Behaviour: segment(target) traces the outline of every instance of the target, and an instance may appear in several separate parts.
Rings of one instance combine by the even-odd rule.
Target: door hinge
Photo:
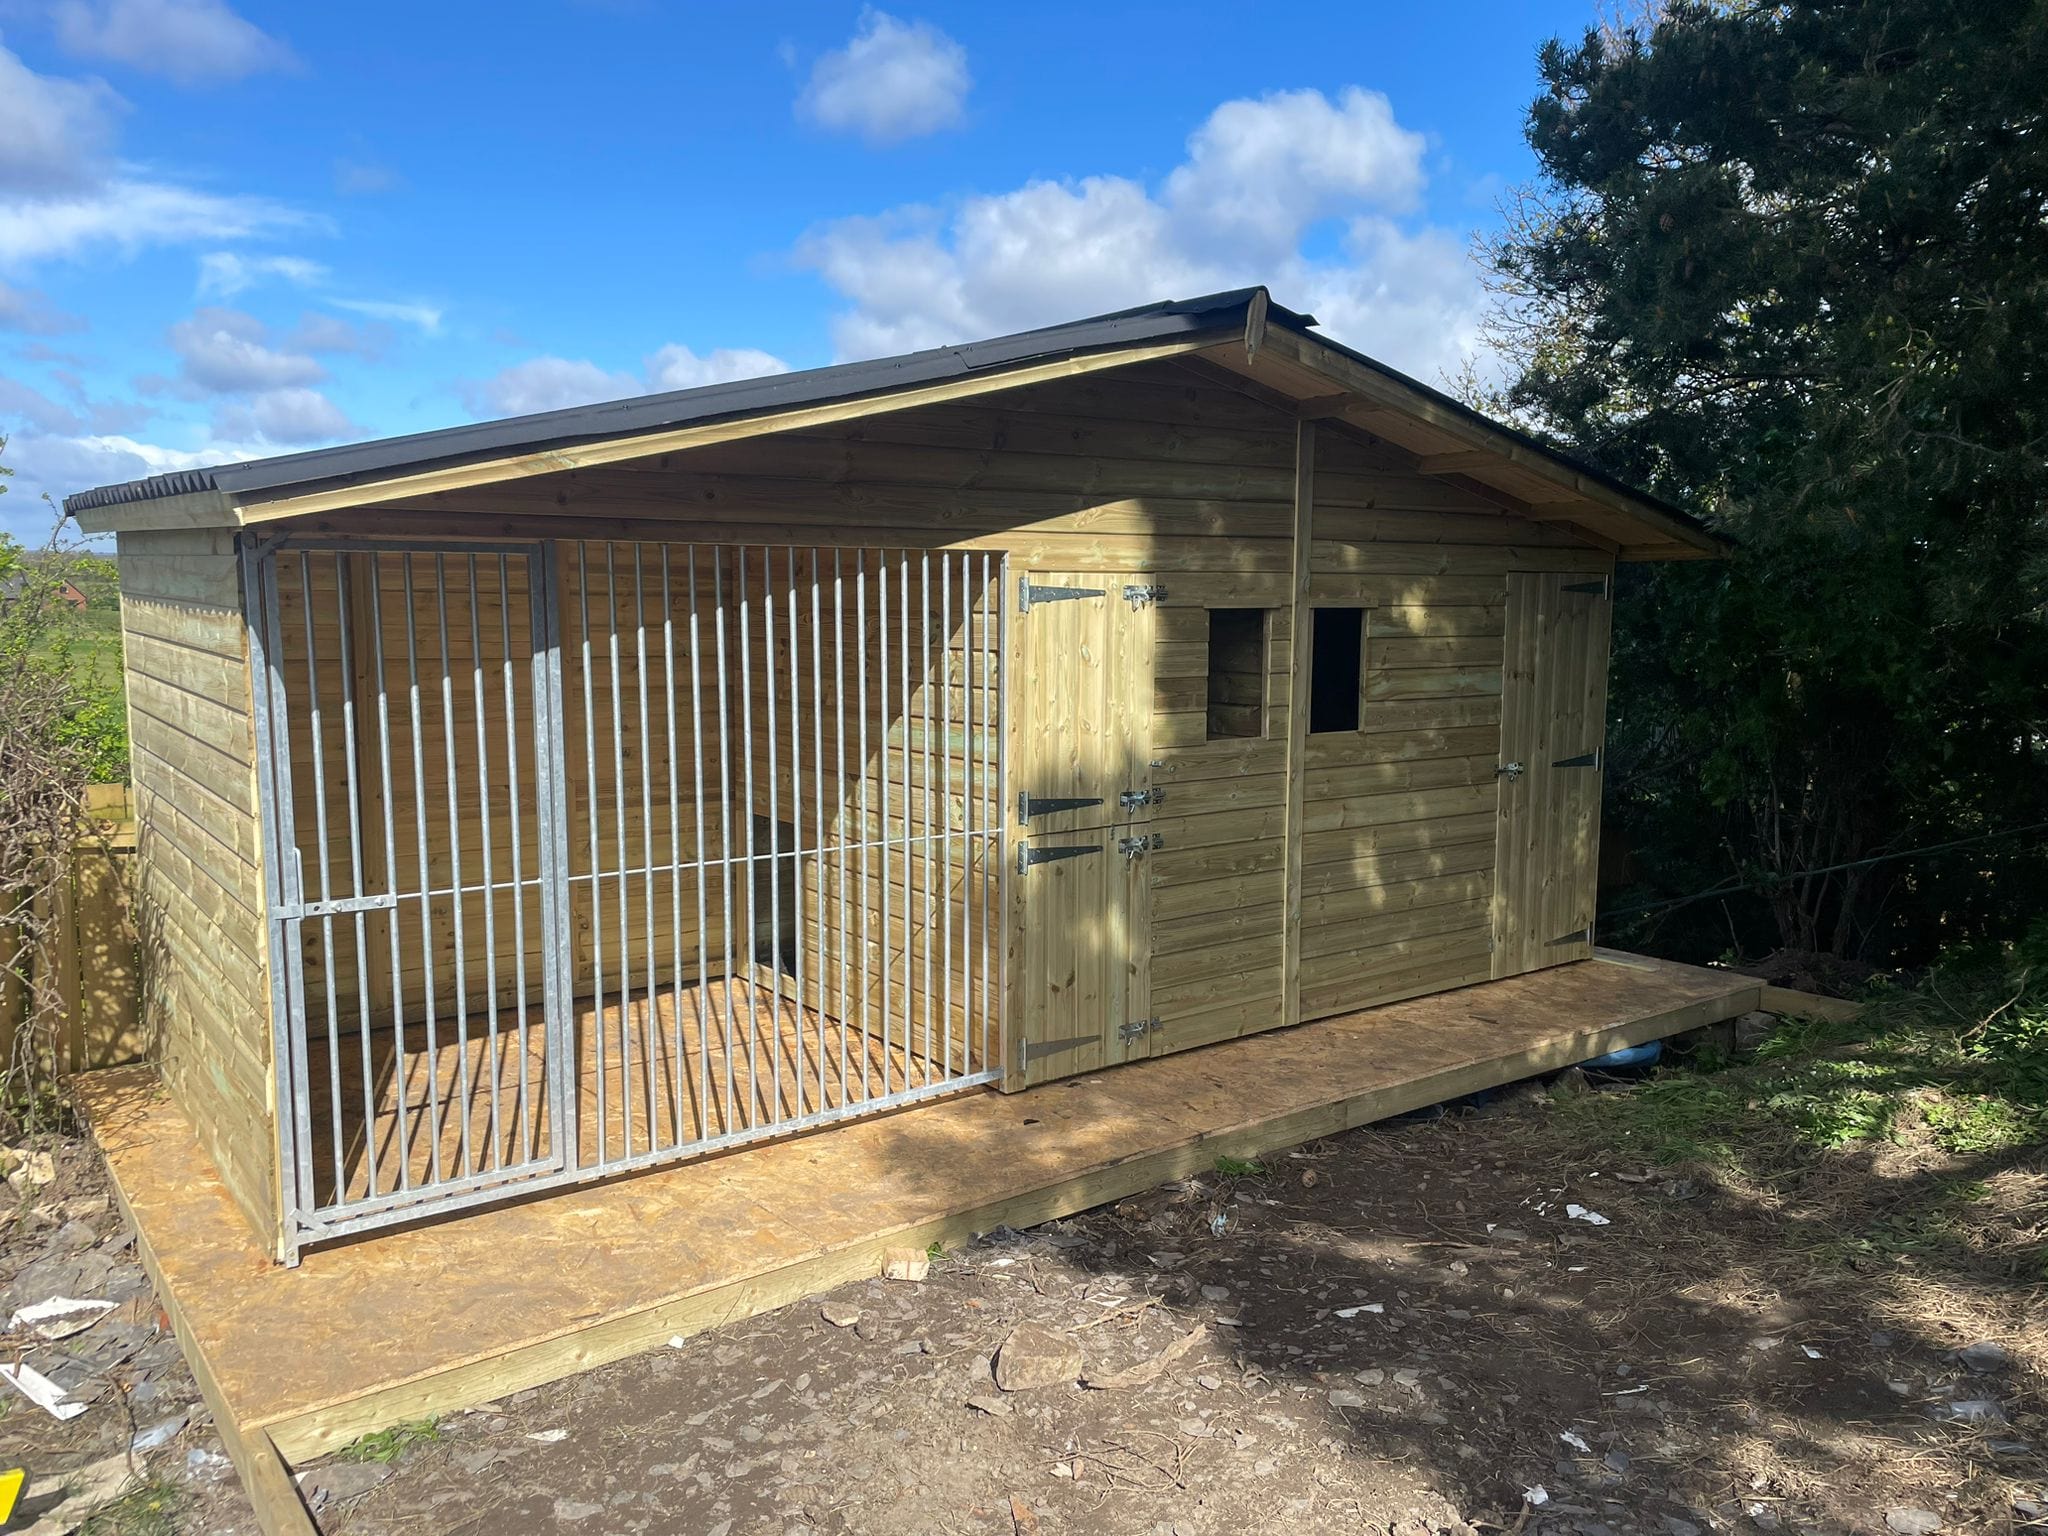
[[[1020,841],[1018,845],[1018,870],[1020,875],[1026,873],[1033,865],[1075,858],[1103,851],[1103,844],[1083,845],[1065,845],[1049,847],[1033,847],[1027,842]]]
[[[1609,595],[1609,583],[1607,578],[1603,577],[1593,581],[1564,584],[1559,590],[1565,593],[1577,593],[1595,595],[1604,598]]]
[[[1119,1038],[1126,1042],[1134,1041],[1159,1028],[1161,1023],[1158,1017],[1131,1021],[1119,1027]]]
[[[1595,751],[1564,759],[1554,760],[1551,766],[1555,768],[1599,768],[1601,755],[1597,748]]]
[[[1119,793],[1119,805],[1127,811],[1147,806],[1163,804],[1166,798],[1165,788],[1151,788],[1143,790],[1125,790]]]
[[[1018,824],[1028,826],[1032,815],[1042,816],[1072,810],[1099,806],[1103,804],[1101,797],[1035,797],[1027,792],[1020,792],[1018,798]]]
[[[1118,843],[1119,850],[1129,859],[1134,860],[1149,851],[1155,850],[1163,847],[1163,835],[1156,833],[1122,838]]]
[[[1163,585],[1127,584],[1123,589],[1123,596],[1135,607],[1142,607],[1148,604],[1164,600],[1168,595],[1167,588]]]
[[[1037,604],[1107,596],[1106,589],[1093,589],[1044,585],[1035,585],[1027,576],[1019,579],[1019,613],[1028,613]]]
[[[1549,940],[1549,945],[1554,946],[1582,943],[1592,943],[1593,928],[1589,925]]]

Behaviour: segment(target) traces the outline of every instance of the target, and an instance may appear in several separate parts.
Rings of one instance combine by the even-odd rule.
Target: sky
[[[1109,3],[679,5],[650,0],[360,0],[325,6],[221,0],[0,0],[0,429],[15,476],[0,503],[0,530],[40,542],[51,519],[39,499],[153,473],[969,340],[1151,301],[1262,282],[1338,339],[1436,383],[1479,354],[1484,295],[1468,249],[1535,165],[1520,133],[1542,40],[1584,30],[1592,2],[1113,5]]]

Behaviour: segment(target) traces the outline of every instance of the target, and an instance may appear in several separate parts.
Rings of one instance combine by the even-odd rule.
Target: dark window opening
[[[1207,739],[1260,738],[1265,734],[1265,685],[1266,609],[1208,609]]]
[[[1357,731],[1361,722],[1364,608],[1315,608],[1313,612],[1308,732],[1318,734]]]

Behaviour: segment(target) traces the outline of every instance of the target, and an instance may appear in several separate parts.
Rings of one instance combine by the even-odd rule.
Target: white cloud
[[[225,406],[215,414],[214,433],[222,439],[259,439],[266,444],[293,447],[333,441],[354,434],[358,430],[345,414],[319,391],[301,386],[263,391],[246,403]]]
[[[961,124],[971,79],[963,46],[926,21],[905,22],[871,7],[862,13],[856,32],[845,46],[820,57],[797,104],[798,114],[829,130],[854,133],[871,143],[886,145]]]
[[[59,0],[52,13],[59,45],[74,55],[103,59],[189,85],[242,78],[255,73],[292,67],[296,61],[288,47],[241,17],[220,0]]]
[[[628,396],[639,391],[639,381],[630,374],[609,371],[590,361],[543,356],[513,364],[487,379],[463,384],[460,392],[467,407],[478,416],[517,416]]]
[[[316,286],[326,281],[330,270],[322,264],[307,258],[289,255],[249,256],[229,250],[204,253],[199,260],[198,293],[200,297],[232,297],[263,281],[276,279],[301,287]]]
[[[1427,379],[1448,374],[1475,351],[1483,294],[1457,234],[1392,218],[1413,208],[1424,182],[1422,137],[1399,127],[1384,97],[1352,87],[1333,102],[1314,90],[1225,103],[1190,135],[1186,159],[1153,188],[1119,175],[1032,182],[1008,192],[970,197],[947,212],[915,207],[827,224],[804,238],[797,254],[851,303],[834,321],[834,344],[844,357],[874,356],[1000,334],[1146,302],[1265,282],[1284,305],[1315,310],[1330,332]],[[1340,240],[1311,240],[1335,220]]]
[[[28,68],[17,55],[0,46],[0,194],[42,195],[72,191],[92,185],[99,177],[115,137],[115,117],[124,104],[112,90],[97,80],[75,81],[41,75]]]
[[[377,162],[343,157],[335,160],[333,167],[333,179],[336,193],[346,196],[372,196],[395,190],[403,184],[403,179],[393,168]]]
[[[591,361],[548,356],[532,358],[510,366],[487,379],[470,381],[459,387],[462,398],[472,412],[485,417],[521,415],[654,392],[676,390],[787,371],[787,364],[770,354],[752,349],[719,349],[701,357],[686,346],[671,343],[647,357],[643,375],[607,369]]]
[[[787,371],[787,364],[770,354],[754,349],[718,349],[701,357],[685,346],[672,343],[664,346],[647,359],[645,371],[648,387],[657,392],[687,389]]]
[[[1424,136],[1399,127],[1385,95],[1348,86],[1333,104],[1318,90],[1297,90],[1223,103],[1189,139],[1187,160],[1167,177],[1163,199],[1178,215],[1254,251],[1272,244],[1286,250],[1304,227],[1335,209],[1362,203],[1398,212],[1412,207],[1423,186]]]
[[[391,344],[392,334],[389,327],[378,323],[360,326],[336,316],[309,311],[302,315],[299,324],[283,342],[285,349],[301,352],[350,354],[371,360],[381,357]]]
[[[249,455],[246,449],[233,444],[216,444],[199,451],[173,449],[117,434],[23,434],[9,441],[4,461],[16,469],[9,493],[0,497],[0,529],[24,540],[40,540],[50,532],[50,514],[39,499],[46,493],[59,504],[65,496],[90,488],[177,470],[218,464]]]
[[[208,306],[169,327],[168,340],[181,361],[181,378],[191,393],[241,393],[312,384],[325,378],[325,369],[310,354],[274,347],[262,322],[244,312]]]
[[[54,309],[43,294],[37,290],[17,288],[0,281],[0,331],[12,331],[32,335],[54,335],[86,329],[86,321],[81,317]]]
[[[422,302],[346,299],[329,300],[336,307],[373,318],[411,325],[427,335],[439,334],[444,316],[443,308]]]
[[[0,201],[0,266],[15,266],[77,255],[95,246],[114,246],[129,255],[146,246],[251,238],[309,227],[314,220],[266,199],[204,192],[168,184],[125,180],[109,182],[73,195],[32,200]]]

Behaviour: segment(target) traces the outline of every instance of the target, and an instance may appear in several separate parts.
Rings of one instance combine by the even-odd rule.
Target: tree
[[[1509,363],[1509,380],[1486,403],[1622,476],[1696,509],[1742,544],[1728,563],[1629,570],[1619,592],[1609,818],[1636,853],[1643,881],[1619,906],[1730,883],[1762,890],[1716,909],[1684,908],[1663,939],[1680,948],[1782,946],[1889,964],[1923,959],[1942,942],[2017,932],[2048,876],[2039,824],[2048,816],[2048,125],[2048,4],[2037,0],[1674,3],[1652,20],[1545,44],[1526,131],[1542,171],[1480,253],[1496,291],[1492,338]],[[1910,860],[1886,855],[1968,839],[1968,847]]]

